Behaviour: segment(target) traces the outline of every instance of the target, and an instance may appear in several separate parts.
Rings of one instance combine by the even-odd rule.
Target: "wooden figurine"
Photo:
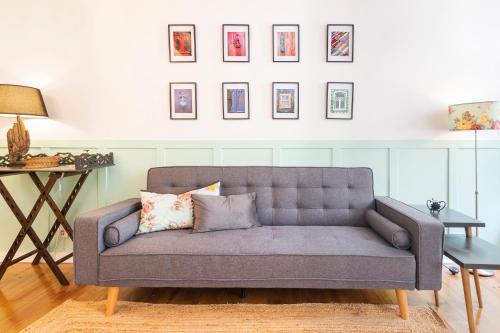
[[[19,116],[17,116],[17,122],[13,124],[13,126],[7,133],[7,139],[10,165],[15,166],[24,166],[23,157],[28,153],[30,145],[30,137],[28,132],[25,127],[23,122]]]

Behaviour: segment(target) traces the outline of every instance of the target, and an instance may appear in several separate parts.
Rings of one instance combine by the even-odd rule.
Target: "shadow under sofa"
[[[147,180],[147,192],[179,194],[221,181],[221,195],[229,195],[256,192],[256,208],[261,227],[200,233],[194,233],[189,230],[169,230],[134,236],[140,217],[141,204],[139,199],[130,199],[78,216],[75,222],[74,251],[74,263],[76,284],[108,286],[107,316],[113,313],[120,287],[267,288],[372,289],[395,289],[402,317],[408,319],[407,290],[439,290],[441,286],[441,273],[444,227],[439,221],[403,203],[388,197],[374,197],[372,169],[366,168],[272,167],[200,167],[162,167],[149,169]],[[394,246],[368,224],[366,217],[368,211],[374,211],[382,217],[407,231],[412,246],[408,249],[401,249]],[[108,246],[111,238],[116,240],[114,246]]]

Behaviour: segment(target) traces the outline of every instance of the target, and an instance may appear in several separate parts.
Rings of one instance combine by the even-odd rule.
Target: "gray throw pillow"
[[[259,225],[257,215],[255,202],[256,192],[237,195],[221,196],[216,196],[193,194],[192,198],[194,209],[194,219],[193,232],[204,232],[220,230],[241,229],[246,229]]]
[[[411,240],[409,232],[405,229],[396,224],[383,216],[374,210],[371,209],[366,212],[365,217],[367,222],[374,231],[395,247],[399,249],[409,249],[411,246]]]

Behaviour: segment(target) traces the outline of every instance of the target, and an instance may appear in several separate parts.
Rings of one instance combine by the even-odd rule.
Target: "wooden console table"
[[[68,281],[58,266],[61,263],[72,257],[73,253],[71,253],[58,260],[54,260],[48,251],[48,247],[60,226],[64,228],[70,239],[73,240],[73,230],[65,217],[88,176],[96,167],[89,167],[84,170],[77,170],[74,165],[61,165],[53,168],[31,169],[22,168],[0,167],[0,192],[0,193],[15,216],[21,225],[21,229],[11,246],[0,266],[0,281],[8,267],[36,254],[32,264],[36,265],[43,258],[55,276],[62,285],[69,285]],[[23,213],[14,199],[2,181],[1,178],[14,175],[23,175],[25,174],[29,176],[40,193],[27,218]],[[59,179],[73,176],[79,176],[78,180],[61,209],[58,206],[50,195],[51,190]],[[55,215],[56,218],[43,242],[36,233],[32,226],[44,203],[47,203]],[[27,235],[36,248],[36,249],[14,259],[14,257],[20,246]],[[44,185],[36,173],[48,173],[48,180]]]

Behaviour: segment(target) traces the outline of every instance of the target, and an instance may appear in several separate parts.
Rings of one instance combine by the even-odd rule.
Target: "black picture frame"
[[[354,59],[354,34],[355,28],[354,24],[327,24],[326,27],[326,62],[337,63],[353,63]],[[329,60],[329,28],[332,27],[336,27],[334,26],[340,27],[344,27],[348,26],[351,27],[352,31],[351,54],[351,59],[349,60]]]
[[[272,27],[272,56],[273,62],[300,62],[300,25],[298,24],[273,24]],[[276,60],[275,49],[275,28],[282,26],[290,26],[297,27],[297,60]]]
[[[249,120],[250,118],[250,99],[249,82],[222,82],[222,110],[223,120]],[[224,107],[226,101],[225,101],[224,97],[225,85],[228,84],[242,84],[246,85],[247,97],[246,95],[248,108],[247,117],[245,118],[228,118],[225,116]]]
[[[325,111],[325,119],[332,120],[353,120],[354,106],[354,82],[331,82],[331,81],[326,83],[326,95],[325,100],[326,98]],[[347,84],[351,85],[351,103],[350,118],[333,118],[328,116],[328,102],[329,85],[332,84]]]
[[[172,63],[196,63],[197,61],[197,55],[196,34],[196,29],[195,24],[169,24],[168,27],[168,46],[169,62]],[[171,32],[171,28],[174,27],[180,27],[183,26],[188,26],[192,27],[193,31],[193,40],[192,45],[194,45],[193,60],[181,61],[172,59],[172,49]]]
[[[300,86],[299,82],[272,82],[272,98],[271,105],[272,115],[272,119],[281,120],[299,120],[300,118]],[[296,101],[297,109],[296,117],[294,118],[279,118],[275,117],[274,102],[276,97],[275,94],[275,86],[278,84],[294,84],[296,85],[297,97]]]
[[[195,82],[170,82],[169,85],[169,98],[170,118],[172,120],[197,120],[197,111],[198,107],[197,96],[197,83]],[[172,86],[178,84],[192,84],[194,87],[194,97],[195,105],[194,114],[194,118],[174,118],[173,116],[172,103]]]
[[[249,63],[250,61],[250,52],[251,48],[250,43],[251,43],[250,36],[250,25],[248,24],[223,24],[222,27],[222,54],[223,62],[246,63],[244,62]],[[237,27],[246,27],[247,31],[248,48],[247,49],[247,60],[226,60],[225,51],[225,27],[232,27],[230,26]]]

